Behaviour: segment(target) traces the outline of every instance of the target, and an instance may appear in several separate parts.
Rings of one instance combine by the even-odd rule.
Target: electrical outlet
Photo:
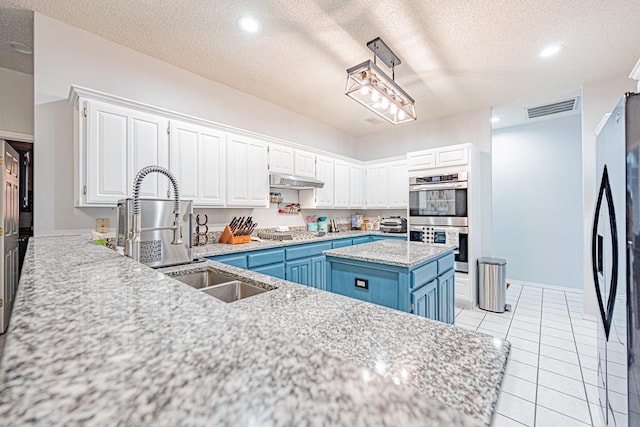
[[[98,218],[96,221],[96,231],[99,233],[108,233],[110,228],[110,220],[107,218]]]
[[[368,289],[368,280],[365,279],[355,278],[355,287],[363,289]]]

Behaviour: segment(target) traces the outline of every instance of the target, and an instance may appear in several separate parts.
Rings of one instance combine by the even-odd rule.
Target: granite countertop
[[[453,250],[455,246],[440,246],[428,245],[419,242],[415,242],[392,240],[386,240],[356,245],[342,248],[327,250],[322,253],[327,256],[384,264],[393,265],[410,268],[422,264]]]
[[[249,425],[424,425],[459,426],[489,425],[497,400],[509,346],[506,341],[211,261],[163,270],[176,275],[203,269],[215,269],[274,290],[227,305],[163,274],[78,237],[59,238],[35,238],[30,241],[0,367],[0,419],[9,424]]]
[[[386,233],[378,231],[365,231],[351,230],[349,231],[343,231],[336,233],[327,233],[323,236],[317,236],[312,238],[297,240],[286,240],[280,241],[274,240],[252,241],[250,243],[233,245],[229,244],[212,243],[202,246],[193,246],[193,258],[199,258],[222,255],[240,252],[245,252],[264,249],[311,243],[341,239],[359,237],[373,235],[407,237],[407,233]]]

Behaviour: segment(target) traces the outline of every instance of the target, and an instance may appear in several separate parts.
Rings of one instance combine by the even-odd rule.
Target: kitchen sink
[[[236,281],[213,286],[200,290],[209,295],[228,303],[252,296],[267,292],[267,289],[259,287],[244,282]]]
[[[269,290],[236,279],[221,273],[211,270],[196,272],[179,275],[169,275],[173,278],[197,289],[209,295],[228,303],[266,292]]]

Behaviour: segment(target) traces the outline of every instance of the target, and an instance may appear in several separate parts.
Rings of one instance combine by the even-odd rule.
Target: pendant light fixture
[[[395,82],[395,66],[400,65],[401,61],[379,37],[367,43],[367,47],[374,53],[373,61],[369,60],[347,69],[347,78],[345,94],[381,117],[393,124],[398,124],[416,120],[415,105],[415,100]],[[383,61],[391,70],[392,74],[391,78],[377,66],[377,58]]]

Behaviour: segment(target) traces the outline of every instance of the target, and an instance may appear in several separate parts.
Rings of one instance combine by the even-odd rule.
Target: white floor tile
[[[494,427],[520,427],[525,426],[525,425],[503,415],[499,414],[495,414],[492,425]]]
[[[577,343],[580,343],[597,348],[597,344],[598,340],[596,336],[592,336],[582,335],[578,333],[574,334],[574,338]]]
[[[597,366],[598,362],[597,357],[592,357],[587,355],[581,354],[578,355],[579,358],[581,367],[582,367],[593,370],[597,370]],[[611,370],[613,369],[617,369],[613,366],[617,364],[610,364],[610,365],[612,369],[609,369],[609,372],[612,373]],[[626,369],[624,371],[626,374]]]
[[[472,325],[464,324],[466,323],[458,322],[456,319],[455,326],[458,327],[472,331],[476,331],[477,327]]]
[[[528,426],[532,426],[534,421],[535,404],[507,393],[503,392],[500,396],[497,406],[497,413],[501,414],[505,416]]]
[[[540,340],[540,335],[538,332],[534,332],[523,329],[517,328],[512,325],[509,329],[507,339],[510,337],[515,337],[523,339],[526,339],[530,341],[537,342]]]
[[[597,404],[591,403],[590,402],[590,407],[593,425],[595,427],[606,427],[605,425],[603,416],[600,408]]]
[[[523,322],[533,324],[537,326],[541,325],[541,318],[539,317],[533,317],[523,314],[518,313],[520,312],[516,312],[513,317],[513,321]]]
[[[478,327],[482,321],[481,319],[477,319],[472,317],[466,316],[464,312],[455,318],[456,323],[457,322],[464,323],[471,326]]]
[[[518,362],[527,364],[536,367],[538,366],[538,354],[519,349],[519,348],[512,347],[509,356],[510,359]]]
[[[488,314],[484,318],[483,322],[487,322],[496,324],[501,325],[508,325],[511,323],[512,319],[511,317],[502,317],[498,315]]]
[[[538,373],[538,385],[568,394],[572,396],[583,400],[587,400],[584,384],[581,380],[576,380],[557,374],[540,369]]]
[[[536,427],[587,427],[592,425],[589,423],[584,423],[575,419],[559,413],[538,405],[536,408]]]
[[[593,345],[589,345],[576,341],[576,345],[578,350],[578,353],[592,357],[597,357],[597,348],[595,344]]]
[[[551,322],[547,321],[542,324],[542,327],[558,329],[559,330],[571,333],[573,333],[572,327],[571,323],[567,322],[568,323]]]
[[[510,375],[505,375],[502,385],[502,391],[507,392],[513,395],[521,398],[533,403],[535,403],[536,395],[536,384],[532,382]]]
[[[541,333],[542,336],[551,337],[564,340],[570,340],[573,344],[574,338],[573,333],[569,330],[564,330],[551,327],[542,324]]]
[[[455,314],[456,316],[461,313],[464,309],[462,308],[456,307]]]
[[[581,372],[582,370],[582,376],[583,380],[586,384],[590,384],[594,386],[598,386],[597,373],[597,371],[582,367]]]
[[[568,351],[544,344],[540,344],[540,354],[544,356],[558,360],[576,365],[579,365],[578,357],[576,351]]]
[[[585,400],[581,400],[563,393],[538,385],[537,404],[588,424],[591,423],[588,404]]]
[[[541,315],[541,310],[539,309],[532,309],[526,308],[520,304],[519,304],[516,309],[515,314],[518,315],[522,315],[534,318],[539,318]]]
[[[538,371],[535,367],[522,363],[513,360],[509,360],[506,371],[507,375],[512,375],[525,380],[536,383],[537,379],[537,371]]]
[[[572,336],[569,338],[560,338],[542,333],[540,341],[543,344],[552,346],[566,350],[576,352],[576,346]]]
[[[556,359],[551,358],[541,355],[539,361],[539,368],[562,375],[566,376],[573,379],[580,380],[582,379],[582,374],[580,369],[578,365],[564,362]]]
[[[547,320],[554,321],[561,323],[570,323],[570,319],[568,315],[569,314],[558,314],[546,312],[543,312],[543,320]]]
[[[490,336],[495,337],[502,339],[506,339],[506,332],[501,332],[490,329],[486,329],[481,326],[476,329],[476,332],[485,334]]]
[[[460,316],[464,316],[470,318],[474,318],[479,320],[483,319],[486,313],[486,312],[478,310],[473,310],[465,309],[460,315]]]
[[[480,324],[479,328],[480,328],[494,332],[498,333],[504,336],[509,328],[509,324],[498,324],[490,322],[488,322],[485,320]]]
[[[520,320],[514,317],[514,319],[511,324],[511,328],[516,328],[538,333],[540,330],[540,325],[535,323],[531,323],[523,320]]]
[[[513,348],[517,348],[534,353],[538,354],[539,347],[538,343],[531,341],[519,338],[513,336],[508,339],[511,343]]]
[[[555,315],[557,316],[561,316],[567,320],[569,320],[570,315],[566,307],[562,308],[549,307],[545,306],[544,308],[543,306],[542,312],[543,316],[547,314]]]

